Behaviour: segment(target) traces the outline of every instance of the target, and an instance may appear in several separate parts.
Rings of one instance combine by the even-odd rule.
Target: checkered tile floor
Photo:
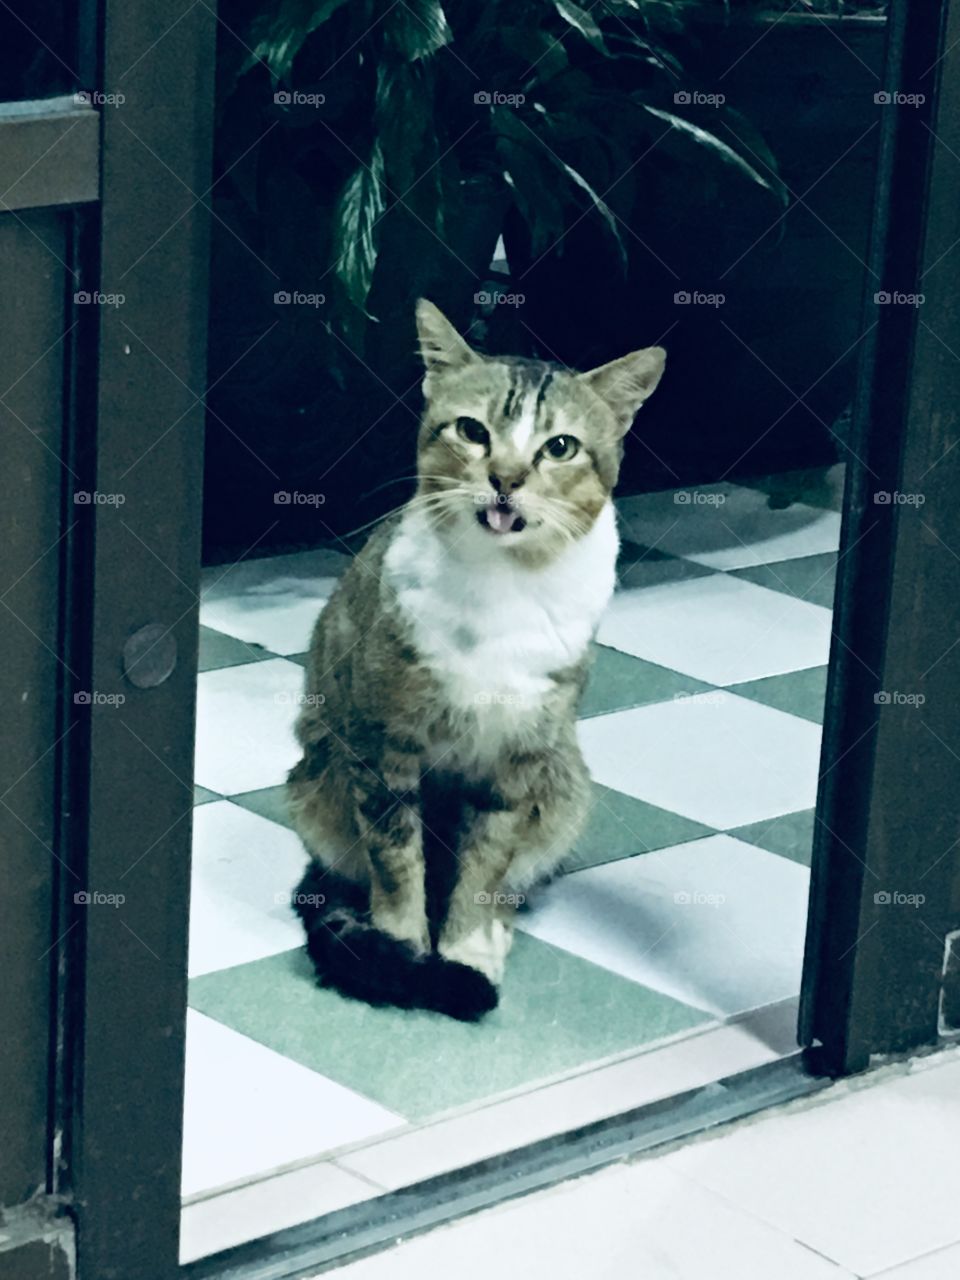
[[[646,1100],[772,1057],[788,1049],[801,965],[835,561],[839,537],[840,469],[798,478],[801,501],[771,510],[767,493],[783,491],[784,478],[627,498],[619,503],[624,544],[619,589],[599,631],[595,665],[578,728],[597,791],[593,817],[560,877],[523,912],[498,1011],[475,1027],[424,1014],[370,1009],[314,987],[287,900],[305,859],[283,811],[282,780],[299,755],[291,732],[310,630],[347,558],[332,551],[307,552],[207,571],[201,614],[184,1191],[189,1199],[290,1166],[312,1180],[299,1216],[306,1217]]]

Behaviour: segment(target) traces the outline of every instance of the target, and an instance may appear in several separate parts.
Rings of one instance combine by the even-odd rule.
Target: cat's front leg
[[[385,763],[377,774],[368,768],[358,771],[354,783],[357,818],[369,863],[371,892],[371,920],[376,927],[421,951],[429,950],[430,944],[426,907],[425,874],[419,789],[419,764],[411,758]]]
[[[457,882],[451,896],[438,947],[443,957],[465,964],[482,972],[496,985],[502,980],[506,957],[512,943],[515,906],[510,896],[502,892],[504,878],[528,826],[530,805],[521,808],[479,813],[467,834],[461,849]]]

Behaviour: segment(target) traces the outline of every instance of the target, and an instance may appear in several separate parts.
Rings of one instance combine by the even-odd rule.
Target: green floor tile
[[[628,542],[624,544],[627,554],[622,554],[617,566],[617,582],[619,590],[644,588],[711,575],[714,571],[693,561],[667,555],[654,549]]]
[[[276,786],[229,796],[230,801],[248,810],[288,828],[292,829],[292,823],[287,811],[285,795],[286,787],[281,784]]]
[[[817,723],[822,723],[828,667],[822,666],[730,686],[728,691]]]
[[[291,655],[287,655],[287,660],[294,662],[302,667],[306,667],[309,654],[309,650],[302,653]]]
[[[586,827],[562,865],[563,872],[575,871],[715,834],[714,829],[594,782],[594,802]]]
[[[774,819],[769,819],[730,831],[728,834],[745,842],[757,846],[806,866],[810,867],[815,818],[815,811],[811,809],[788,814]]]
[[[668,700],[681,693],[696,693],[711,690],[711,686],[669,669],[643,660],[610,647],[598,644],[594,648],[594,658],[579,711],[581,718]]]
[[[205,626],[200,625],[200,633],[198,671],[202,672],[245,664],[272,658],[277,656],[259,645],[248,643]]]
[[[833,608],[836,576],[836,554],[831,552],[786,561],[747,567],[730,571],[736,576],[744,578],[756,584],[776,590],[827,608]]]
[[[195,784],[194,787],[194,806],[205,804],[214,801],[224,798],[217,793]]]
[[[520,932],[508,959],[500,1006],[478,1024],[466,1024],[426,1012],[376,1009],[315,986],[308,957],[298,949],[193,979],[190,985],[190,1006],[291,1059],[346,1086],[415,1121],[494,1096],[709,1022],[709,1015]]]

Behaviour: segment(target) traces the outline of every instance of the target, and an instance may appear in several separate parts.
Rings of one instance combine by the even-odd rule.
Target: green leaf
[[[453,36],[440,0],[400,0],[390,12],[384,30],[385,40],[406,59],[411,61],[428,57],[451,42]]]
[[[599,213],[614,241],[623,269],[627,267],[627,254],[621,238],[616,217],[603,199],[583,174],[568,163],[538,135],[536,131],[511,108],[495,108],[493,112],[494,127],[499,133],[522,145],[535,147],[539,155],[562,173],[581,191],[587,194],[594,209]]]
[[[584,36],[587,41],[596,49],[605,56],[609,56],[609,52],[600,29],[590,12],[569,0],[554,0],[554,6],[561,17]]]
[[[786,192],[779,180],[769,180],[727,144],[712,133],[673,113],[643,104],[645,110],[657,118],[667,122],[674,129],[684,136],[709,150],[725,162],[733,166],[752,181],[778,196],[786,206],[789,200]]]
[[[241,75],[259,62],[266,63],[274,84],[288,79],[295,59],[307,38],[330,18],[348,0],[280,0],[271,13],[260,13],[251,25],[249,44],[252,52],[241,67]]]
[[[436,160],[439,153],[431,69],[419,60],[388,66],[385,59],[378,68],[374,117],[375,130],[385,158],[389,187],[400,197],[412,189],[419,195],[420,185],[417,181]]]
[[[335,210],[333,248],[336,275],[342,283],[349,299],[359,310],[365,311],[377,260],[378,247],[377,224],[386,207],[384,185],[384,158],[379,143],[374,143],[369,165],[360,165],[347,181]]]

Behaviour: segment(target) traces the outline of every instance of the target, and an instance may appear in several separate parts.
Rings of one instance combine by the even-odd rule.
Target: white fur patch
[[[537,407],[535,397],[528,395],[524,403],[523,411],[511,432],[511,440],[518,453],[525,456],[536,426]]]
[[[531,568],[515,562],[480,528],[448,546],[418,510],[406,512],[384,560],[384,575],[413,629],[415,646],[444,684],[451,707],[462,712],[463,737],[454,757],[460,768],[492,760],[506,743],[536,735],[541,700],[551,687],[550,675],[577,662],[583,656],[613,591],[618,540],[612,504],[607,503],[589,532],[566,548],[545,567]]]

